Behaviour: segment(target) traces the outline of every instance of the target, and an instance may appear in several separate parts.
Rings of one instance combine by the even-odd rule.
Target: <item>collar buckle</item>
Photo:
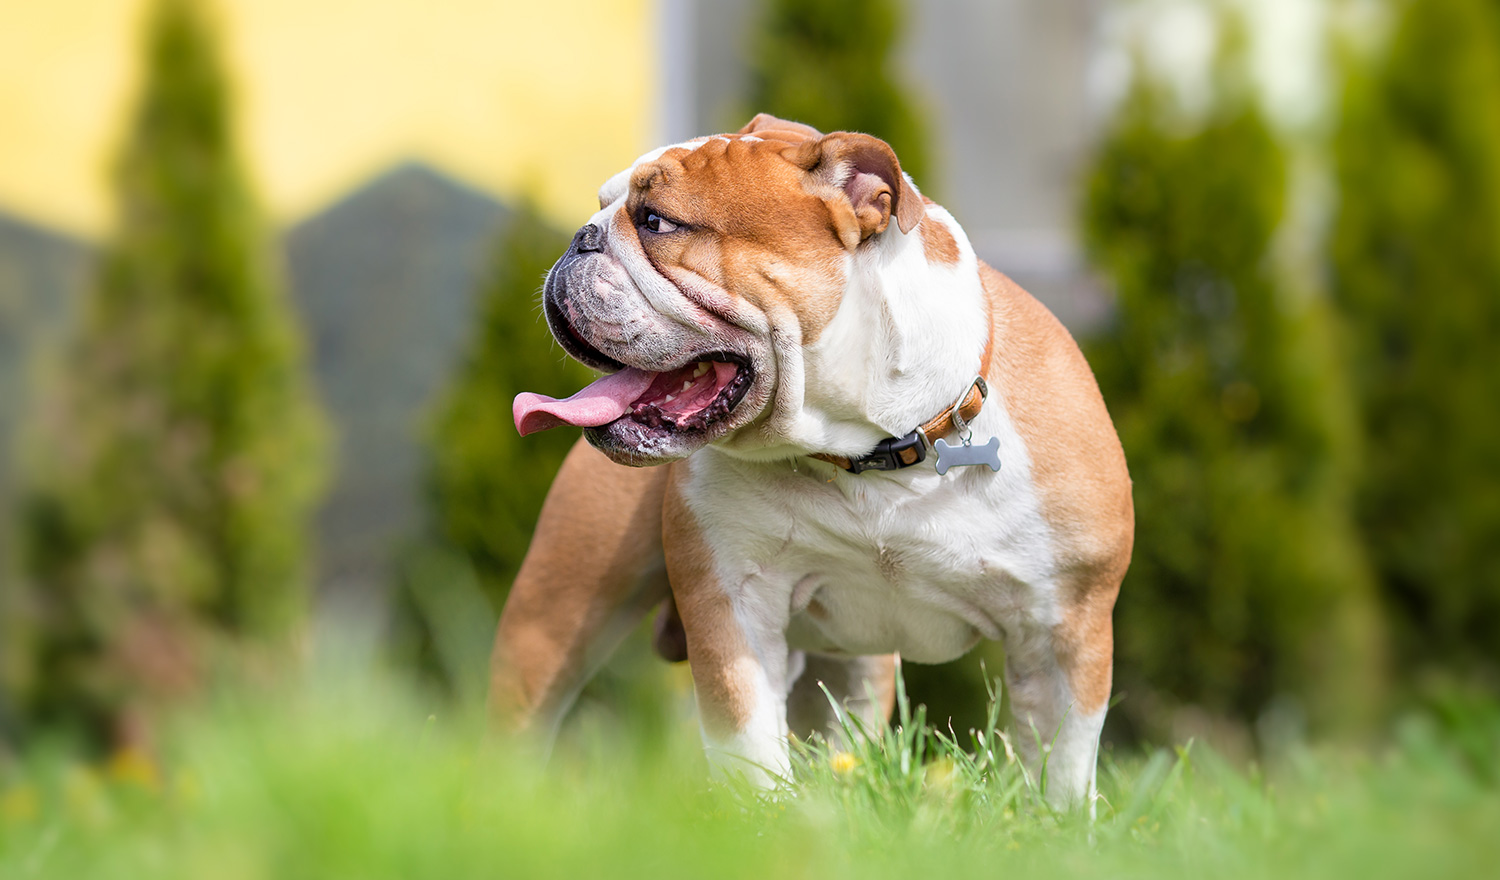
[[[887,438],[880,441],[872,452],[858,458],[851,458],[847,470],[851,473],[858,474],[868,470],[891,471],[905,468],[923,462],[927,455],[927,441],[921,429],[917,429],[901,438]]]

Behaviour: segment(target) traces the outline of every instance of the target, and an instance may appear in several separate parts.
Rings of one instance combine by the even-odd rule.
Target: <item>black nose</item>
[[[578,252],[601,252],[603,248],[603,234],[599,227],[593,224],[586,224],[575,235],[573,242],[574,249]]]

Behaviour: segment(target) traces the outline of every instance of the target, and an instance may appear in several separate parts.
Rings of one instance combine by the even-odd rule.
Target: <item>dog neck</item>
[[[779,385],[776,413],[761,427],[763,457],[792,457],[816,452],[846,457],[863,456],[885,437],[904,435],[964,397],[992,344],[990,309],[971,244],[946,211],[930,204],[924,223],[941,223],[957,243],[957,260],[936,263],[928,258],[918,228],[905,235],[892,225],[887,232],[848,259],[847,286],[836,315],[814,343],[805,347],[790,339],[777,346]]]

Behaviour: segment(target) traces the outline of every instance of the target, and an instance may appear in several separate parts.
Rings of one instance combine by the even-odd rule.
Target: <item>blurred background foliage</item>
[[[1137,514],[1136,550],[1117,612],[1117,688],[1138,696],[1117,714],[1139,728],[1162,716],[1161,693],[1228,717],[1253,717],[1279,695],[1295,695],[1321,725],[1361,726],[1374,717],[1384,679],[1384,636],[1372,576],[1350,509],[1360,439],[1348,426],[1354,409],[1344,365],[1332,349],[1337,337],[1334,315],[1316,292],[1299,288],[1272,254],[1273,241],[1287,214],[1288,159],[1250,87],[1240,28],[1230,20],[1215,59],[1208,110],[1189,119],[1161,84],[1140,77],[1126,98],[1088,179],[1083,221],[1087,245],[1118,296],[1114,332],[1085,346],[1131,463]]]
[[[1332,135],[1307,141],[1277,136],[1245,82],[1234,17],[1227,11],[1207,109],[1193,118],[1152,82],[1138,79],[1103,142],[1088,180],[1084,216],[1089,251],[1118,293],[1115,329],[1086,346],[1121,433],[1136,485],[1137,549],[1117,612],[1117,688],[1131,693],[1116,720],[1160,737],[1163,701],[1190,703],[1225,718],[1257,719],[1276,706],[1292,705],[1320,732],[1362,732],[1398,699],[1428,698],[1449,688],[1496,688],[1496,492],[1500,490],[1500,421],[1488,405],[1500,388],[1494,344],[1500,295],[1496,173],[1500,170],[1500,48],[1496,5],[1479,0],[1389,4],[1390,38],[1372,51],[1347,39],[1337,44]],[[1291,152],[1333,169],[1332,221],[1315,276],[1302,273],[1275,245],[1290,226],[1286,203],[1317,182],[1288,172]]]
[[[868,0],[855,6],[844,0],[766,0],[754,41],[746,120],[759,111],[806,123],[823,132],[843,130],[877,134],[893,146],[904,171],[918,181],[929,181],[928,141],[918,103],[896,79],[894,52],[906,21],[899,0]]]
[[[1489,349],[1500,332],[1500,7],[1489,0],[1391,0],[1371,3],[1383,28],[1351,30],[1330,14],[1327,112],[1301,128],[1277,123],[1252,73],[1251,40],[1241,5],[1204,0],[1217,37],[1194,99],[1155,69],[1144,41],[1076,176],[1078,237],[1112,302],[1107,318],[1079,333],[1128,452],[1137,503],[1136,555],[1118,604],[1114,740],[1137,743],[1208,732],[1229,748],[1252,749],[1289,730],[1367,736],[1411,701],[1500,694],[1500,362]],[[212,26],[200,0],[153,0],[141,98],[116,171],[117,226],[51,368],[4,379],[35,385],[23,421],[13,558],[0,569],[0,737],[63,727],[104,746],[130,744],[138,715],[193,687],[226,651],[279,652],[306,628],[311,566],[330,562],[312,559],[309,514],[326,482],[325,429],[267,231],[240,170]],[[493,242],[460,311],[431,290],[432,309],[467,315],[454,351],[439,387],[405,386],[421,427],[372,421],[381,432],[413,431],[420,512],[380,542],[393,563],[372,596],[374,653],[425,682],[433,706],[482,702],[493,627],[553,473],[576,434],[515,437],[509,403],[518,390],[570,391],[589,379],[547,336],[535,294],[569,237],[529,203],[500,213],[470,195],[449,225]],[[925,191],[940,190],[945,155],[930,133],[929,105],[898,77],[908,11],[898,2],[760,0],[751,15],[742,105],[829,129],[865,130],[886,138]],[[646,727],[682,708],[686,681],[634,638],[586,696],[583,709]],[[983,718],[982,659],[995,675],[1004,654],[995,646],[950,665],[906,668],[914,697],[962,730]],[[353,343],[322,331],[309,334],[315,360]],[[375,440],[345,435],[349,462]],[[399,178],[407,189],[432,183],[420,172]],[[389,479],[345,468],[345,481]],[[361,341],[371,352],[401,335]]]
[[[324,480],[324,425],[305,373],[301,333],[279,283],[269,239],[242,174],[227,107],[229,92],[209,21],[192,0],[162,0],[154,9],[145,46],[145,83],[114,174],[120,230],[104,248],[94,281],[44,394],[37,395],[23,448],[24,480],[19,493],[18,572],[5,607],[7,673],[21,727],[64,725],[95,745],[140,737],[139,712],[198,687],[220,642],[245,638],[269,643],[287,639],[307,614],[309,518]]]
[[[1386,52],[1369,63],[1349,52],[1344,59],[1340,121],[1331,146],[1338,200],[1327,256],[1331,293],[1346,327],[1347,351],[1358,407],[1355,429],[1366,441],[1354,509],[1383,588],[1386,615],[1394,627],[1396,661],[1406,675],[1485,674],[1493,687],[1500,646],[1500,411],[1492,403],[1500,392],[1500,358],[1493,349],[1500,338],[1500,5],[1478,0],[1430,0],[1406,5]]]

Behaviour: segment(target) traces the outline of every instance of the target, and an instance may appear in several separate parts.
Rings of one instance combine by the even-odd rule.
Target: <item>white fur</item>
[[[779,780],[790,780],[791,774],[785,706],[787,690],[779,683],[786,678],[786,663],[782,662],[776,684],[772,682],[772,672],[777,664],[765,664],[749,658],[741,658],[727,674],[749,684],[755,699],[749,721],[742,729],[717,737],[705,726],[702,730],[706,753],[715,771],[723,775],[740,776],[764,788],[774,787]]]
[[[934,265],[926,259],[917,231],[903,235],[893,221],[884,234],[850,261],[848,284],[838,314],[803,356],[807,400],[788,438],[796,447],[859,455],[865,453],[883,436],[902,436],[963,396],[980,368],[980,359],[988,337],[987,316],[976,257],[963,232],[942,209],[930,208],[926,222],[945,223],[959,244],[960,260],[953,266]]]

